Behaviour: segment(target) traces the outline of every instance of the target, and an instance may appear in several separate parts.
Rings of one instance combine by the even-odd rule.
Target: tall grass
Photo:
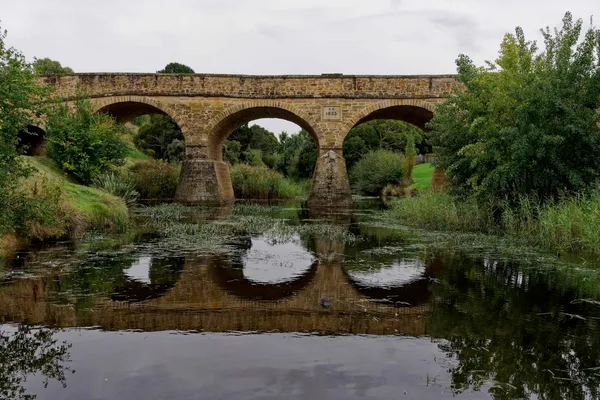
[[[473,199],[464,199],[458,200],[449,194],[430,191],[426,191],[415,197],[404,197],[392,202],[391,215],[403,223],[414,226],[433,230],[475,232],[491,233],[494,229],[493,216],[491,208],[480,205]]]
[[[92,187],[98,188],[121,198],[125,201],[128,207],[132,207],[136,204],[139,194],[135,189],[134,184],[121,178],[121,177],[113,172],[108,172],[92,178]]]
[[[566,251],[585,251],[600,253],[600,189],[589,195],[576,195],[563,198],[559,201],[544,205],[526,198],[521,199],[519,207],[515,209],[509,209],[504,212],[502,220],[502,227],[505,234],[523,237],[532,243],[544,247],[560,249]]]
[[[244,164],[238,164],[231,167],[231,176],[235,197],[241,199],[287,199],[299,196],[303,194],[303,188],[302,184],[296,183],[283,177],[280,173],[272,170],[265,166],[252,166]]]
[[[600,253],[600,189],[589,195],[580,195],[567,196],[555,202],[543,204],[538,201],[523,197],[515,208],[504,208],[498,221],[494,221],[492,207],[481,204],[471,198],[457,198],[442,192],[427,191],[418,196],[399,199],[393,202],[389,215],[407,225],[433,230],[471,232],[502,235],[520,239],[529,244],[559,251]]]

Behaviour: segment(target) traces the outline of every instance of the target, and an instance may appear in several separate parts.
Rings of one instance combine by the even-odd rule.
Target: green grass
[[[392,204],[392,209],[386,213],[387,217],[405,225],[438,231],[484,233],[515,239],[529,245],[561,252],[589,253],[600,254],[600,188],[590,195],[572,195],[553,203],[543,204],[523,198],[516,207],[504,209],[498,224],[494,221],[491,207],[479,203],[471,198],[457,198],[442,192],[426,191],[415,197],[407,197],[395,200]]]
[[[424,191],[430,188],[434,170],[434,166],[428,162],[423,164],[419,164],[414,166],[412,173],[412,177],[413,183],[412,187],[420,191]]]
[[[122,230],[127,223],[128,219],[128,210],[126,204],[122,199],[101,190],[77,184],[71,179],[51,160],[47,158],[26,156],[24,158],[27,164],[34,169],[34,173],[27,179],[31,183],[42,179],[46,179],[57,184],[61,187],[65,203],[80,213],[83,218],[85,223],[95,228],[113,227]]]

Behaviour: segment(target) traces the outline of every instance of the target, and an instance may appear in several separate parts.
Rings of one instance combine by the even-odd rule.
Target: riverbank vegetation
[[[600,31],[591,25],[583,34],[583,20],[576,20],[568,13],[564,16],[562,28],[554,33],[547,29],[543,31],[545,49],[540,53],[536,43],[526,40],[521,29],[504,37],[498,59],[486,67],[478,67],[465,55],[458,57],[458,79],[467,90],[459,91],[438,107],[430,125],[432,142],[436,150],[436,165],[445,171],[448,193],[426,192],[414,198],[400,199],[394,203],[390,215],[411,225],[431,229],[491,233],[519,238],[535,245],[568,251],[600,252],[600,190],[597,185],[600,180],[600,99]]]

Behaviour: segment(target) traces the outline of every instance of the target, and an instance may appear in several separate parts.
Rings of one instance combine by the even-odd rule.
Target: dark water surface
[[[592,260],[557,258],[544,253],[484,246],[472,238],[441,242],[446,236],[407,230],[384,219],[372,204],[359,203],[353,213],[320,216],[296,206],[274,208],[246,206],[204,212],[200,219],[172,218],[161,230],[134,237],[88,238],[79,244],[65,243],[21,253],[0,268],[0,399],[12,399],[29,393],[43,399],[430,399],[458,397],[465,399],[597,399],[600,391],[600,275]]]

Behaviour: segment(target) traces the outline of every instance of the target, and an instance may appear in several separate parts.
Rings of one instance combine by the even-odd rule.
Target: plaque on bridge
[[[325,121],[341,121],[342,119],[342,111],[341,106],[323,106],[322,109],[322,120]]]

